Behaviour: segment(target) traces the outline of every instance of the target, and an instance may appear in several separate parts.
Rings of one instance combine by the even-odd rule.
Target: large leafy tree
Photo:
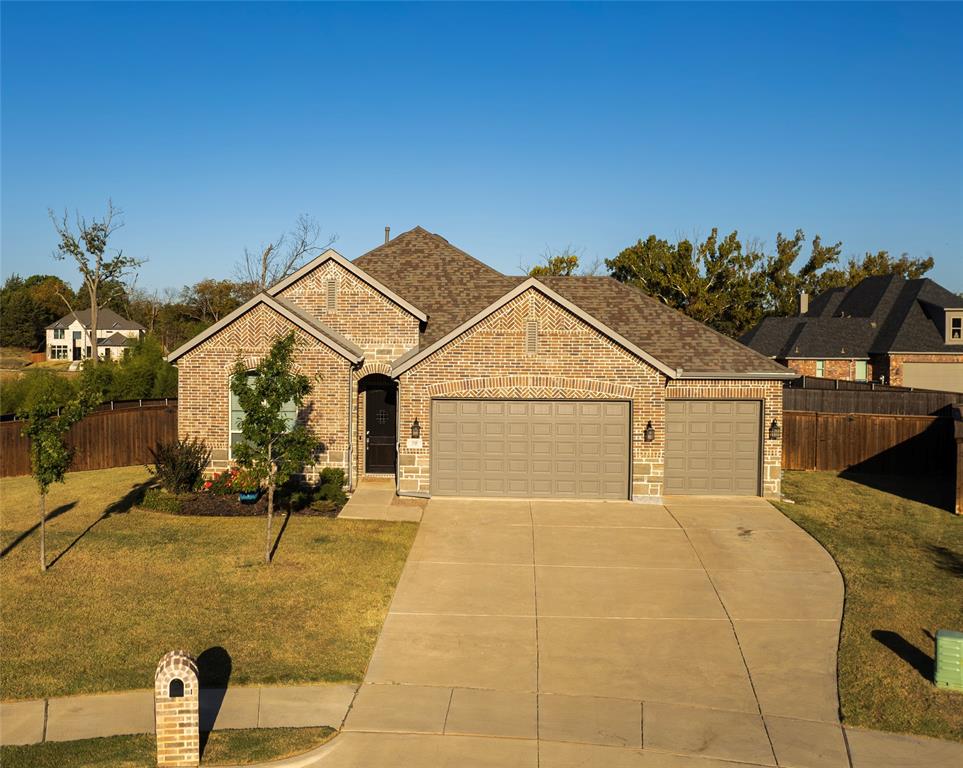
[[[92,390],[84,388],[77,395],[62,406],[52,392],[41,393],[29,406],[18,413],[18,417],[25,422],[21,433],[28,439],[31,462],[31,473],[37,485],[39,496],[38,508],[40,533],[40,561],[41,571],[46,571],[47,567],[45,538],[46,500],[50,485],[56,482],[64,482],[73,457],[72,449],[66,444],[66,437],[70,427],[82,418],[96,405],[98,398]]]
[[[98,310],[118,299],[125,280],[142,262],[117,250],[111,251],[109,245],[110,238],[122,225],[120,218],[121,212],[109,202],[105,216],[88,221],[84,217],[77,216],[75,233],[65,212],[62,218],[57,218],[51,209],[49,213],[59,240],[54,256],[57,260],[72,259],[79,270],[83,283],[81,292],[86,294],[84,303],[90,308],[89,340],[92,360],[98,361]],[[66,296],[61,296],[71,313],[79,309]]]
[[[18,275],[11,275],[0,290],[0,345],[41,349],[44,343],[46,326],[65,314],[61,295],[74,297],[70,287],[60,278],[49,275],[33,275],[23,278]]]
[[[271,562],[271,534],[276,488],[309,463],[321,444],[303,424],[290,417],[292,406],[295,413],[301,408],[312,387],[308,377],[294,371],[294,358],[299,338],[292,332],[275,340],[266,357],[251,372],[240,360],[235,366],[231,380],[231,390],[244,413],[239,426],[243,439],[232,448],[238,464],[267,490],[267,522],[264,559],[266,564]]]
[[[735,231],[721,238],[714,228],[706,239],[695,244],[684,238],[674,243],[652,235],[623,250],[606,264],[616,279],[635,285],[647,293],[726,334],[737,337],[750,329],[767,315],[788,316],[798,311],[798,295],[804,291],[814,295],[831,288],[852,286],[871,275],[897,274],[907,278],[922,277],[933,265],[933,258],[913,259],[906,255],[894,259],[885,251],[850,259],[845,268],[838,266],[842,246],[840,242],[826,244],[818,234],[809,242],[809,253],[804,255],[806,236],[802,230],[796,230],[792,237],[777,233],[775,252],[769,255],[757,244],[741,240]]]

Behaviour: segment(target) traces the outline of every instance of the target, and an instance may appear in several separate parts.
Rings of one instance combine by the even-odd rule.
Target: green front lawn
[[[963,740],[963,694],[936,688],[932,682],[935,631],[939,629],[963,630],[963,519],[946,511],[910,498],[940,498],[932,478],[858,477],[849,480],[828,472],[786,472],[783,493],[796,504],[777,503],[778,508],[817,539],[834,556],[846,583],[846,598],[839,656],[839,683],[842,712],[846,723],[871,728]]]
[[[5,768],[68,768],[72,766],[87,768],[152,768],[157,765],[154,735],[131,735],[66,742],[48,742],[36,745],[0,747],[0,763]],[[330,727],[313,728],[291,728],[215,731],[210,734],[202,754],[201,765],[240,765],[280,759],[308,751],[328,741],[335,733]]]
[[[295,516],[277,521],[274,533],[283,528],[272,566],[263,565],[264,518],[192,518],[147,511],[135,505],[150,477],[142,467],[70,473],[66,484],[52,486],[48,502],[47,550],[52,566],[45,574],[39,568],[35,486],[29,477],[0,479],[0,653],[3,657],[0,699],[22,699],[151,687],[156,663],[170,649],[186,648],[197,656],[208,649],[223,649],[229,657],[229,685],[361,681],[416,529],[415,524],[344,520]]]

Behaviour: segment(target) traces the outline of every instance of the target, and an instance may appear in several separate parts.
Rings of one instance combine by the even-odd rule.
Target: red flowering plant
[[[238,486],[236,481],[240,472],[237,468],[232,468],[224,472],[218,473],[214,473],[211,478],[207,480],[203,483],[201,488],[202,492],[220,495],[228,495],[237,493],[243,489]]]

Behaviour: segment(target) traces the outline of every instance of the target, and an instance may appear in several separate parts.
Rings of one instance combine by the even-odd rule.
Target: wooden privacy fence
[[[932,415],[949,416],[953,404],[963,398],[962,394],[882,388],[874,390],[785,388],[783,392],[783,405],[786,410],[797,411],[816,411],[826,413],[898,414],[907,415]]]
[[[140,406],[111,409],[107,406],[90,414],[71,428],[67,440],[75,452],[71,470],[78,471],[149,463],[151,459],[149,451],[159,441],[169,441],[177,438],[177,404],[166,405],[161,401]],[[23,421],[0,421],[0,477],[30,474],[29,441],[21,435]]]
[[[957,462],[953,419],[944,417],[852,413],[848,414],[790,411],[784,412],[783,468],[787,469],[839,471],[849,469],[876,474],[929,475],[955,475]]]

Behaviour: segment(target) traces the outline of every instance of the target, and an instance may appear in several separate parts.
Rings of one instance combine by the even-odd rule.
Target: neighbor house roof
[[[960,345],[946,345],[944,310],[963,308],[963,299],[927,278],[907,280],[895,275],[869,277],[850,289],[833,289],[814,297],[806,314],[793,317],[767,318],[742,337],[743,342],[763,354],[780,359],[807,358],[867,358],[872,354],[899,352],[959,353]]]
[[[135,341],[130,337],[115,331],[115,333],[105,339],[100,341],[98,345],[105,347],[119,347],[132,345]]]
[[[353,363],[359,363],[363,358],[363,352],[358,346],[336,331],[326,326],[291,303],[271,296],[265,292],[261,292],[229,314],[169,354],[166,359],[172,363],[211,337],[258,305],[265,304],[303,330]]]
[[[146,331],[144,327],[138,323],[121,316],[109,308],[103,307],[98,312],[98,330],[113,330],[118,331],[127,330]],[[48,329],[65,329],[78,320],[85,329],[90,329],[90,308],[79,310],[75,313],[69,313],[46,327]]]
[[[408,368],[463,331],[525,289],[534,287],[572,309],[593,326],[674,378],[727,377],[795,378],[795,373],[635,289],[608,277],[547,277],[536,280],[523,276],[505,276],[439,237],[418,226],[356,259],[355,264],[428,312],[429,319],[422,331],[419,348],[396,361],[396,370]]]

